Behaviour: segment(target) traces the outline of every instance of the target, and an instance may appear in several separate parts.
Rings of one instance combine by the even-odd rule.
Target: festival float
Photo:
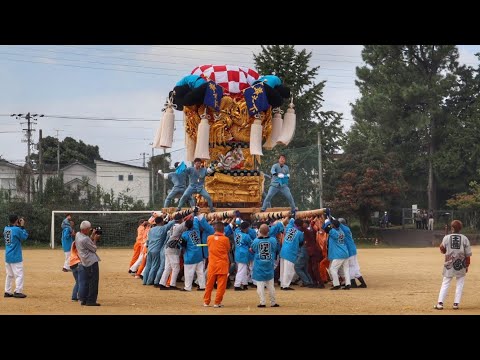
[[[269,181],[265,182],[265,176],[259,169],[264,150],[271,150],[278,145],[288,146],[295,133],[296,117],[293,102],[289,89],[282,84],[282,80],[274,75],[260,76],[257,71],[245,67],[229,65],[203,65],[194,68],[190,74],[181,79],[170,93],[165,105],[164,114],[154,140],[154,147],[163,149],[172,147],[174,131],[174,109],[182,111],[185,135],[186,161],[192,162],[196,158],[202,159],[203,165],[215,171],[205,178],[205,188],[211,197],[217,212],[208,214],[209,218],[215,215],[225,218],[241,214],[242,218],[265,219],[290,215],[290,208],[269,208],[264,213],[260,211],[264,189],[269,186]],[[311,211],[297,212],[296,217],[305,217],[323,213],[323,208]],[[206,201],[199,195],[195,195],[202,212],[207,212]],[[286,100],[290,100],[288,109],[284,115],[281,107]],[[165,208],[161,212],[173,214],[176,208]],[[185,215],[190,209],[181,209]]]

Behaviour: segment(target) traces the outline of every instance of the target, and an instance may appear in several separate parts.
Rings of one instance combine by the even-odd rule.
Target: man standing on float
[[[288,181],[290,176],[288,167],[289,166],[285,165],[286,160],[286,156],[282,154],[278,159],[278,163],[274,164],[271,169],[272,178],[268,193],[263,203],[261,210],[263,213],[266,209],[267,205],[271,203],[271,199],[279,192],[288,200],[292,212],[296,211],[295,203],[288,186]]]
[[[194,158],[194,166],[188,168],[184,170],[188,177],[189,181],[189,185],[185,192],[181,198],[178,205],[177,211],[180,211],[185,201],[191,198],[192,194],[199,194],[206,199],[211,212],[216,211],[213,207],[212,199],[204,187],[204,183],[206,175],[214,172],[214,170],[210,168],[201,167],[203,161],[199,158]]]

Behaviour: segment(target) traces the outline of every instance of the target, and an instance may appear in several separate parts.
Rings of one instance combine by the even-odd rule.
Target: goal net
[[[62,230],[61,225],[67,214],[71,214],[73,220],[75,224],[75,231],[79,231],[80,225],[82,221],[87,220],[92,224],[92,229],[99,226],[102,227],[102,236],[99,244],[103,247],[129,247],[134,245],[136,239],[138,223],[140,219],[149,219],[153,211],[78,211],[58,210],[52,211],[51,226],[51,234],[50,245],[52,249],[56,247],[61,247]]]

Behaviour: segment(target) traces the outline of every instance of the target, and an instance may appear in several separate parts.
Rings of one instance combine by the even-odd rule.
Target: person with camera
[[[100,259],[96,253],[97,249],[96,243],[99,241],[103,230],[99,227],[92,230],[91,222],[84,220],[80,225],[80,232],[77,232],[75,239],[75,243],[81,263],[84,269],[84,273],[85,279],[79,279],[80,287],[79,292],[81,301],[81,305],[92,306],[101,306],[97,302],[99,278],[99,269],[98,262]]]
[[[28,233],[24,228],[25,222],[24,218],[19,218],[18,215],[9,215],[9,225],[4,228],[4,238],[6,247],[5,250],[5,259],[6,277],[4,298],[5,297],[25,298],[26,296],[23,292],[24,279],[23,272],[23,261],[21,243],[28,238]],[[12,283],[15,278],[15,292],[12,292]]]

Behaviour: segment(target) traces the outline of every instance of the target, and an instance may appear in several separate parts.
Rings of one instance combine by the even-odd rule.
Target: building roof
[[[99,162],[104,162],[112,164],[117,165],[134,168],[137,169],[141,170],[148,171],[148,168],[144,167],[134,166],[135,165],[125,164],[123,163],[106,160],[94,160],[96,165]]]
[[[62,171],[64,171],[69,168],[75,165],[79,165],[84,167],[89,170],[93,172],[96,172],[95,169],[93,169],[90,167],[78,161],[76,161],[60,169]]]
[[[3,159],[0,159],[0,165],[8,166],[16,169],[20,169],[23,167],[18,165],[17,165],[7,161]]]
[[[85,183],[86,182],[79,178],[75,178],[65,183],[64,185],[69,186],[74,184],[75,183],[79,183],[84,185]],[[93,189],[95,189],[95,186],[94,186],[89,183],[88,182],[88,186]]]

